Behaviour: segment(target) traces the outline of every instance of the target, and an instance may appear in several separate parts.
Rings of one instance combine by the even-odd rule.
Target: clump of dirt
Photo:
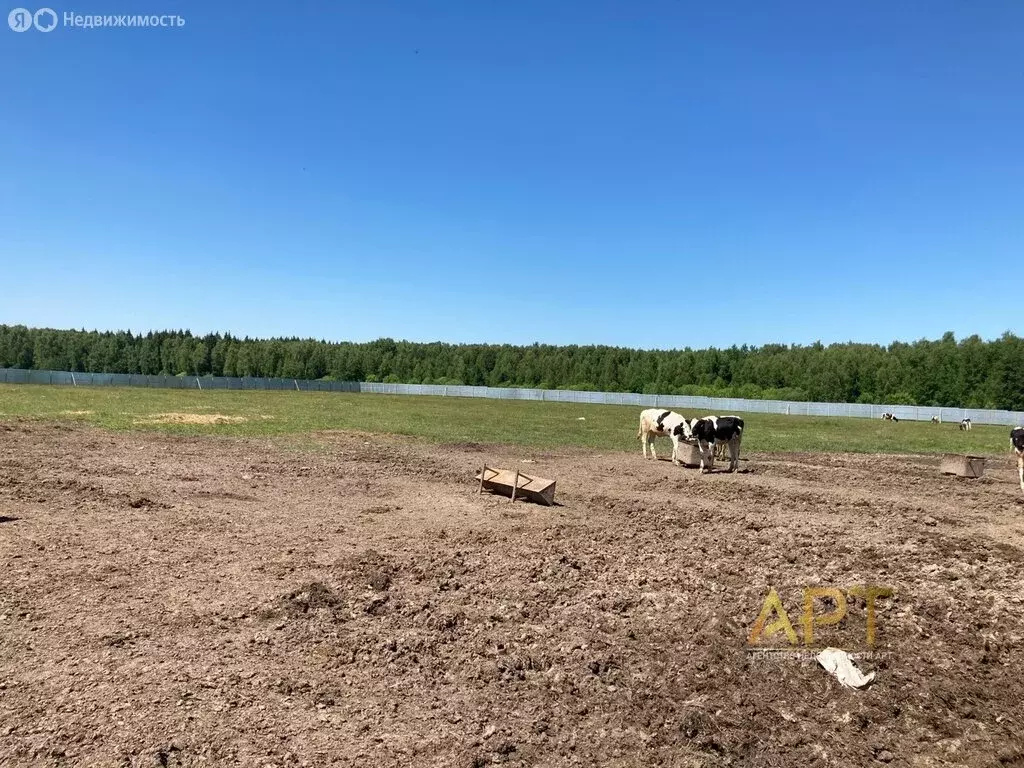
[[[360,554],[343,558],[338,564],[340,572],[339,580],[347,582],[355,588],[368,588],[378,592],[387,591],[391,585],[392,580],[397,568],[391,559],[382,555],[375,550],[369,549]]]
[[[301,617],[323,609],[332,613],[336,612],[345,606],[345,600],[333,590],[321,582],[315,581],[303,585],[279,598],[272,609],[267,613],[271,615],[283,615],[293,618]]]
[[[227,424],[242,423],[248,420],[246,417],[217,414],[202,414],[170,412],[172,413],[163,413],[135,420],[135,424]]]
[[[383,570],[378,570],[371,574],[368,579],[368,584],[371,589],[380,592],[386,591],[390,587],[391,581],[391,574]]]
[[[402,507],[397,505],[376,505],[367,507],[362,510],[362,514],[372,515],[385,514],[392,512],[401,511]]]
[[[439,448],[458,451],[480,453],[485,451],[488,447],[476,442],[459,442],[459,443],[440,444]]]

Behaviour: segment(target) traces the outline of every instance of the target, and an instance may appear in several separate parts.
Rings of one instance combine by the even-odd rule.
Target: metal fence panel
[[[283,390],[461,397],[594,404],[609,404],[648,408],[652,407],[720,414],[737,412],[836,417],[880,418],[883,413],[892,413],[900,420],[930,421],[934,416],[946,424],[968,418],[975,424],[1018,426],[1024,424],[1024,413],[1015,411],[922,406],[765,400],[697,396],[555,390],[457,385],[415,384],[287,379],[248,377],[211,377],[129,374],[77,373],[63,371],[0,369],[0,382],[12,384],[38,384],[68,386],[125,386],[204,390]]]

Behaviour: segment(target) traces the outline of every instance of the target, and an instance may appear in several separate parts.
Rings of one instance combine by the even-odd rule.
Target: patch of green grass
[[[435,442],[507,443],[538,447],[578,446],[591,449],[641,452],[636,437],[640,407],[417,396],[275,391],[215,391],[31,385],[0,385],[0,420],[18,417],[52,420],[76,420],[115,430],[147,429],[176,434],[244,436],[306,435],[320,430],[335,429],[409,435]],[[901,422],[839,417],[810,417],[745,413],[744,451],[775,452],[842,452],[1007,454],[1009,427],[976,426],[971,432],[960,432],[955,423]],[[201,424],[145,422],[166,413],[233,416],[247,419],[236,423]],[[659,437],[659,450],[668,456],[671,449],[667,440]],[[686,411],[688,417],[705,414]]]

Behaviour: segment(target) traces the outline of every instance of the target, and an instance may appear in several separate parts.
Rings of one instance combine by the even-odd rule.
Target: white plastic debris
[[[578,417],[577,420],[584,421],[586,420],[585,417]]]
[[[827,648],[816,655],[816,659],[823,668],[837,678],[843,686],[855,689],[863,688],[874,680],[875,671],[865,675],[857,668],[847,652],[839,649]]]

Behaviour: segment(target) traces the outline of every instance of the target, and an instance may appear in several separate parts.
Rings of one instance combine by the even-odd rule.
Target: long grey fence
[[[732,412],[765,413],[810,416],[880,418],[883,413],[892,413],[900,420],[930,421],[934,416],[945,422],[958,422],[966,417],[976,424],[1017,426],[1024,424],[1024,412],[997,410],[898,405],[762,400],[698,396],[664,395],[452,385],[407,384],[243,377],[209,377],[129,374],[85,373],[0,368],[0,383],[43,384],[74,386],[123,386],[207,390],[289,390],[464,397],[674,408],[724,414]]]

